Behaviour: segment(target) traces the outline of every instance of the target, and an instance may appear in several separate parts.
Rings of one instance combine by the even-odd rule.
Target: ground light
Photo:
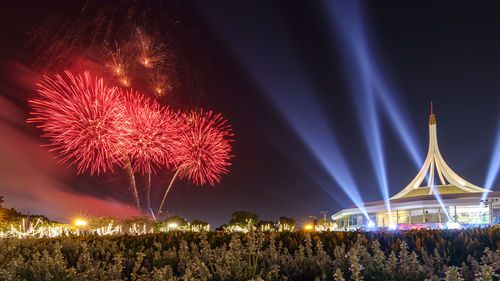
[[[448,219],[448,221],[451,221],[451,218],[443,201],[439,193],[435,191],[434,190],[434,183],[430,183],[429,185],[432,190],[432,192],[438,202],[445,213]]]
[[[484,186],[487,191],[482,194],[481,200],[485,200],[488,196],[489,191],[492,187],[497,177],[498,173],[500,169],[500,126],[497,131],[497,134],[493,153],[491,157],[490,163],[487,174],[486,180]]]
[[[461,229],[461,225],[457,222],[450,221],[446,223],[446,228],[449,229]]]
[[[392,222],[392,223],[389,224],[388,229],[391,230],[396,230],[397,229],[397,225],[396,224]]]
[[[75,219],[74,224],[76,226],[85,226],[87,225],[87,221],[86,221],[82,219]]]
[[[307,230],[312,230],[313,229],[313,225],[312,224],[308,224],[304,226],[304,229]]]

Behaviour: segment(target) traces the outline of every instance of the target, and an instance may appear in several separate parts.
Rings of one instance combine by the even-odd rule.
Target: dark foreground
[[[484,229],[454,230],[441,231],[427,230],[400,232],[330,232],[316,233],[294,232],[269,234],[264,233],[234,234],[218,232],[200,233],[164,233],[139,236],[96,236],[43,239],[0,239],[0,280],[252,280],[443,280],[498,280],[500,272],[500,228]]]

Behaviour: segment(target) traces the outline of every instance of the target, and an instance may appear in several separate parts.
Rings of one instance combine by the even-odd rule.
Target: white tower
[[[486,190],[468,182],[453,172],[443,159],[440,153],[437,140],[436,125],[436,119],[433,113],[432,102],[431,103],[431,112],[429,120],[429,148],[427,156],[422,167],[416,177],[400,192],[390,199],[395,199],[408,196],[410,192],[417,190],[425,191],[428,196],[434,192],[440,193],[440,187],[455,187],[452,189],[462,192],[489,192]],[[436,173],[442,185],[436,186],[434,182]],[[427,175],[428,175],[427,186],[421,186]],[[420,195],[425,195],[420,192],[417,193]]]

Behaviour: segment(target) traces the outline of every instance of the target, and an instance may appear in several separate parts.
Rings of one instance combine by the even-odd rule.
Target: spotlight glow
[[[484,186],[485,189],[489,191],[492,187],[498,175],[500,168],[500,126],[498,127],[494,150],[491,159],[487,174],[486,180]],[[485,200],[488,196],[488,192],[484,192],[481,198],[481,200]]]
[[[433,183],[429,183],[430,187],[432,190],[432,192],[436,199],[439,203],[441,207],[448,219],[448,221],[451,221],[451,218],[447,210],[446,206],[445,206],[440,194],[439,193],[434,191],[434,185]]]
[[[368,41],[363,23],[361,7],[359,1],[354,0],[345,2],[337,1],[325,1],[326,8],[325,11],[330,11],[328,18],[332,19],[332,25],[334,30],[339,30],[334,34],[343,34],[341,41],[345,42],[343,57],[347,60],[355,60],[345,62],[348,69],[357,64],[359,69],[349,69],[351,84],[359,86],[360,82],[364,83],[362,91],[368,90],[373,93],[379,99],[383,106],[382,106],[394,126],[393,127],[412,158],[416,166],[420,167],[423,162],[421,156],[420,145],[414,140],[418,140],[409,128],[408,121],[408,117],[402,113],[401,106],[394,97],[393,91],[386,84],[380,73],[382,72],[376,67],[375,57],[371,54]],[[360,73],[357,78],[355,74],[356,71]]]
[[[369,221],[367,225],[368,228],[375,228],[376,225],[375,224],[373,221]]]
[[[449,229],[461,229],[461,225],[457,222],[450,221],[446,223],[446,228]]]
[[[86,226],[87,224],[87,222],[85,220],[81,219],[76,219],[74,222],[75,226]]]
[[[419,139],[415,135],[412,130],[409,130],[408,119],[406,115],[401,112],[400,108],[402,108],[401,104],[397,103],[391,92],[382,81],[383,80],[379,78],[374,80],[374,85],[378,96],[384,108],[386,109],[385,112],[388,116],[398,136],[406,148],[407,151],[410,155],[414,163],[419,168],[423,162],[421,155],[424,155],[420,149],[422,146],[415,140]]]
[[[392,222],[392,223],[389,224],[388,229],[391,230],[396,230],[397,229],[397,225],[396,224]]]
[[[359,119],[376,178],[384,199],[387,211],[391,212],[389,193],[385,161],[385,156],[383,148],[383,143],[376,105],[374,86],[373,84],[375,70],[363,30],[361,16],[358,5],[354,0],[345,5],[335,5],[332,7],[334,15],[338,20],[340,28],[345,37],[344,41],[348,55],[344,56],[348,75],[357,109]],[[390,220],[392,223],[392,216]]]
[[[264,91],[299,137],[334,181],[368,219],[368,216],[356,184],[333,132],[320,104],[317,100],[315,91],[307,78],[308,74],[304,72],[297,55],[292,48],[278,48],[274,46],[293,46],[293,40],[287,36],[288,32],[284,30],[281,24],[273,18],[263,17],[262,19],[275,36],[264,40],[256,40],[249,42],[240,36],[246,29],[242,29],[219,18],[215,18],[208,10],[206,14],[215,26],[215,30],[221,32],[224,38],[234,53],[246,68],[252,77]],[[335,201],[337,197],[331,184],[319,184]],[[263,11],[256,11],[257,14]]]

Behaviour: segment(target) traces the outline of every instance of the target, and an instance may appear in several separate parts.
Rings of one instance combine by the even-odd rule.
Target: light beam
[[[254,32],[247,26],[236,26],[226,19],[214,17],[215,13],[211,12],[212,7],[208,4],[205,8],[207,16],[215,26],[215,30],[221,33],[233,52],[246,68],[251,76],[264,91],[298,136],[342,190],[364,214],[368,218],[366,210],[362,204],[362,200],[353,177],[329,123],[327,120],[320,104],[316,99],[316,95],[307,78],[307,74],[303,72],[302,67],[298,62],[297,55],[292,49],[293,41],[286,36],[287,32],[273,15],[266,14],[268,11],[255,9],[234,16],[244,17],[248,14],[259,17],[260,21],[268,27],[269,32],[251,37],[240,35]],[[320,185],[333,199],[335,194],[330,186]],[[265,35],[273,34],[272,38]]]
[[[497,131],[497,135],[495,141],[494,149],[491,158],[484,187],[486,190],[490,191],[497,178],[500,168],[500,125]],[[488,196],[488,192],[484,192],[482,195],[481,200],[485,200]]]

